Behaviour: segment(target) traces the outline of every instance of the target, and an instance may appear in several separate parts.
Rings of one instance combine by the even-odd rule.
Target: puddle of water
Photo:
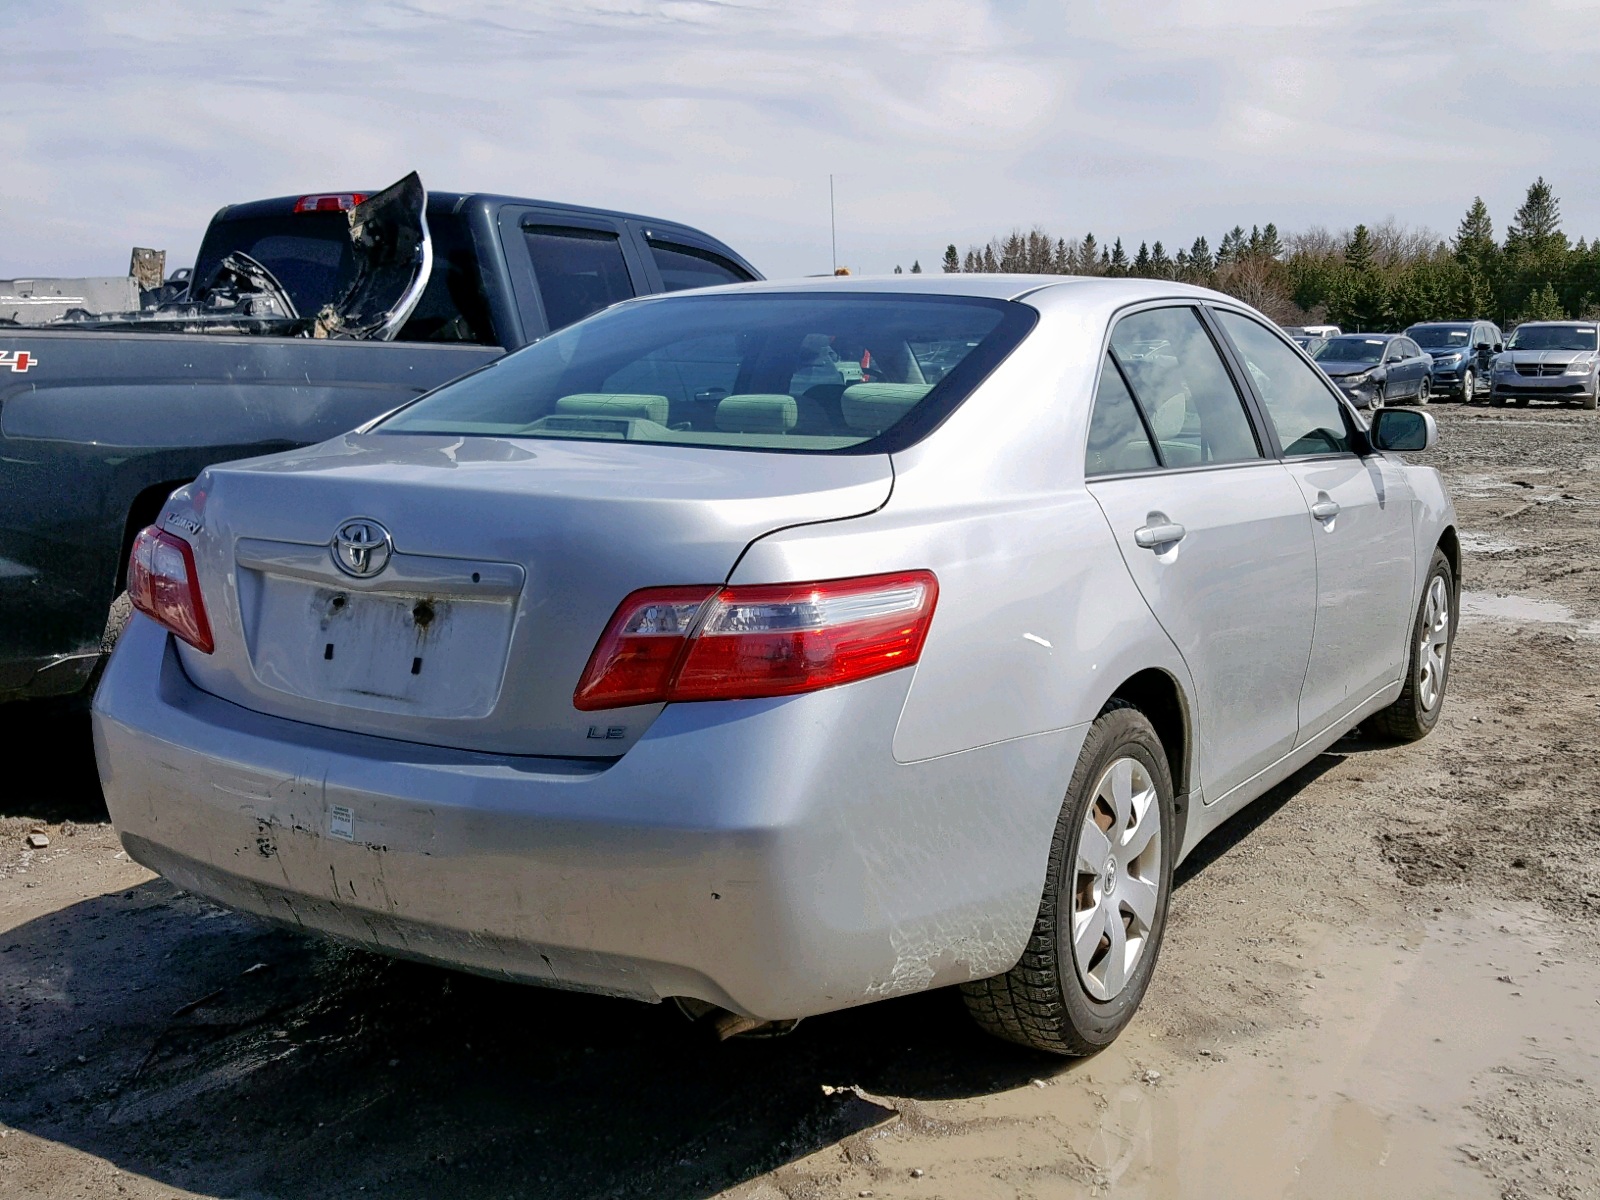
[[[1556,1061],[1560,1075],[1583,1081],[1600,1078],[1600,1033],[1595,1019],[1600,967],[1560,955],[1540,913],[1530,910],[1444,918],[1423,935],[1380,937],[1333,929],[1305,931],[1305,962],[1321,976],[1304,980],[1304,1024],[1166,1071],[1171,1048],[1134,1028],[1104,1053],[1039,1090],[1027,1087],[979,1102],[983,1118],[940,1139],[886,1140],[879,1150],[884,1167],[926,1167],[931,1180],[974,1196],[1014,1194],[994,1187],[1000,1179],[1035,1196],[1102,1194],[1144,1200],[1213,1195],[1338,1200],[1381,1196],[1487,1198],[1500,1196],[1500,1187],[1468,1158],[1469,1150],[1481,1157],[1493,1138],[1469,1108],[1505,1070],[1548,1075]],[[1164,1069],[1154,1082],[1144,1072],[1153,1061]]]
[[[1487,555],[1493,555],[1513,552],[1521,548],[1520,544],[1472,532],[1462,532],[1459,538],[1461,547],[1471,553]]]
[[[1556,602],[1520,595],[1498,595],[1465,591],[1461,595],[1461,609],[1463,616],[1473,616],[1505,621],[1522,622],[1572,624],[1575,616],[1570,608]]]

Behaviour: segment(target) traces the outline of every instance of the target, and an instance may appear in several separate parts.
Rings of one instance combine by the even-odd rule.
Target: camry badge
[[[359,578],[371,577],[383,571],[389,563],[393,550],[391,534],[380,522],[367,518],[360,517],[347,520],[338,527],[330,547],[333,559],[338,568],[347,574]]]

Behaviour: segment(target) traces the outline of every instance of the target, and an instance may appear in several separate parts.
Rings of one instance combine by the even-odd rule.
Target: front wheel
[[[1047,1052],[1077,1056],[1092,1054],[1110,1044],[1136,1012],[1153,973],[1164,929],[1177,837],[1171,777],[1162,744],[1146,716],[1131,706],[1114,700],[1090,728],[1061,811],[1050,850],[1042,898],[1033,933],[1019,963],[1004,975],[963,985],[965,1003],[977,1023],[993,1035]]]
[[[1597,404],[1600,404],[1600,390],[1584,395],[1581,399],[1581,405],[1583,409],[1593,411],[1597,409]]]
[[[1453,569],[1442,549],[1434,551],[1414,622],[1405,686],[1397,700],[1370,718],[1369,725],[1376,733],[1402,741],[1416,741],[1433,731],[1441,714],[1448,677],[1455,627],[1454,610],[1457,594]]]
[[[1463,375],[1461,387],[1462,403],[1469,404],[1474,401],[1476,394],[1476,378],[1473,370],[1469,369]]]

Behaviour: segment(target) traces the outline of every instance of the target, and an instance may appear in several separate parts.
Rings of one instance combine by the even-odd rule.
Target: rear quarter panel
[[[895,734],[894,759],[910,763],[1091,722],[1121,682],[1146,667],[1167,671],[1189,695],[1187,669],[1134,586],[1100,508],[1083,488],[1083,451],[1099,352],[1112,308],[1060,304],[1050,289],[1034,302],[1044,315],[1033,333],[936,432],[894,458],[895,480],[889,502],[877,512],[853,520],[781,530],[754,543],[734,572],[733,583],[830,578],[914,568],[933,569],[941,585],[935,617]]]

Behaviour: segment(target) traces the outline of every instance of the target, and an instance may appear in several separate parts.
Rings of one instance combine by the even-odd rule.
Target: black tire
[[[1420,406],[1425,406],[1429,404],[1431,396],[1431,379],[1424,377],[1419,384],[1419,388],[1416,398],[1416,404]]]
[[[1600,391],[1584,395],[1581,399],[1581,407],[1586,410],[1593,411],[1597,409],[1597,405],[1600,405]]]
[[[1519,396],[1514,398],[1514,402],[1517,407],[1526,408],[1530,406],[1531,402],[1531,397],[1525,396]]]
[[[1373,734],[1399,741],[1416,741],[1430,733],[1436,726],[1444,705],[1456,629],[1459,595],[1453,569],[1443,551],[1436,548],[1418,602],[1411,629],[1404,687],[1399,697],[1389,706],[1368,719],[1367,727]],[[1425,703],[1426,689],[1423,682],[1424,656],[1422,652],[1430,592],[1436,579],[1442,579],[1448,603],[1446,639],[1443,648],[1443,666],[1439,673],[1436,696],[1431,706]]]
[[[1476,376],[1474,371],[1469,368],[1464,372],[1461,388],[1462,404],[1470,404],[1474,402],[1476,395]]]
[[[101,654],[92,671],[83,691],[84,698],[92,697],[106,666],[110,655],[129,622],[134,611],[130,595],[125,591],[118,594],[110,606],[106,625],[102,635]]]
[[[1497,394],[1491,389],[1488,403],[1492,407],[1504,407],[1506,403],[1504,396]]]
[[[1143,713],[1122,701],[1112,701],[1091,726],[1069,786],[1051,845],[1043,894],[1034,930],[1020,961],[1006,974],[961,986],[968,1012],[983,1029],[995,1036],[1043,1051],[1070,1056],[1090,1055],[1109,1045],[1129,1022],[1141,1002],[1156,964],[1165,924],[1178,836],[1170,771],[1160,739]],[[1080,886],[1077,864],[1079,836],[1095,798],[1095,787],[1118,759],[1135,759],[1155,791],[1159,814],[1158,892],[1152,920],[1136,963],[1119,992],[1104,1002],[1093,997],[1082,982],[1070,942],[1071,920]]]

